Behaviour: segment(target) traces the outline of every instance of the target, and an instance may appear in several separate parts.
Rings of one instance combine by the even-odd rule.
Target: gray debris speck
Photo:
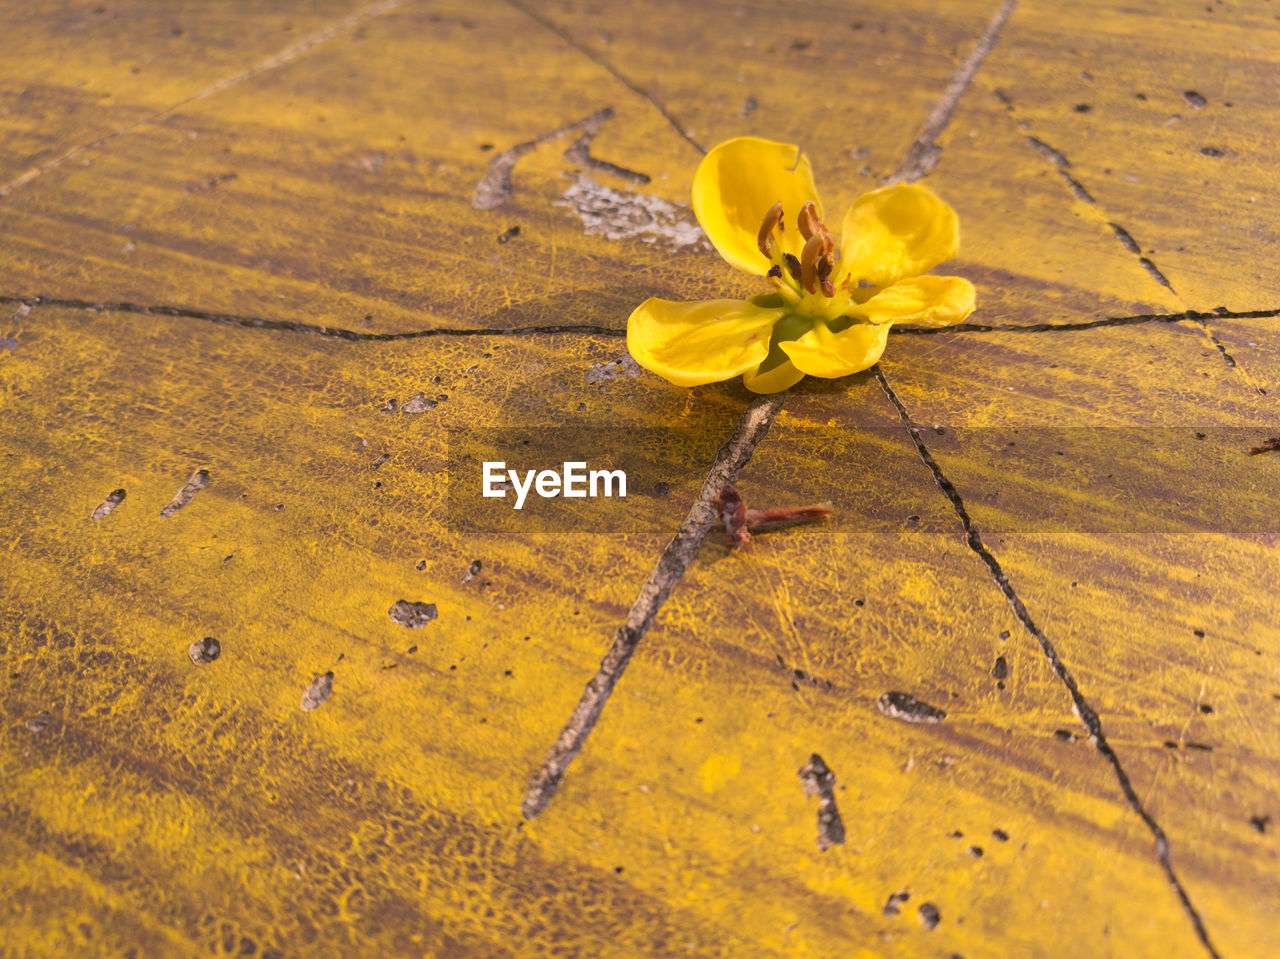
[[[401,599],[389,608],[389,615],[393,622],[408,628],[421,628],[437,618],[437,608],[434,603],[412,602]]]
[[[301,702],[301,708],[305,711],[311,711],[317,708],[329,698],[332,692],[334,674],[331,670],[323,674],[316,676],[304,692]]]
[[[188,649],[188,654],[194,664],[201,665],[211,663],[219,657],[221,652],[220,642],[215,637],[206,637],[191,644]]]
[[[946,717],[945,711],[920,700],[906,693],[894,691],[881,694],[876,704],[877,710],[887,717],[910,723],[938,723]]]
[[[624,354],[613,359],[592,364],[585,376],[585,382],[589,385],[595,385],[626,377],[637,377],[641,375],[643,370],[629,354]]]
[[[400,408],[402,412],[413,414],[425,412],[435,408],[438,404],[437,401],[426,398],[423,393],[417,393],[404,402]]]

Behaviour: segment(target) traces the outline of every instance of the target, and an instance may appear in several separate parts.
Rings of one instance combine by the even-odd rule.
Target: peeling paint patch
[[[301,707],[303,711],[311,711],[317,708],[329,698],[332,692],[334,674],[331,670],[325,673],[315,677],[302,696]]]
[[[586,175],[578,175],[556,204],[573,209],[583,222],[584,232],[589,235],[600,235],[613,240],[637,238],[648,243],[661,242],[671,249],[695,248],[709,250],[710,246],[688,207],[671,203],[659,197],[643,193],[625,193],[600,185]]]
[[[878,711],[887,717],[910,723],[938,723],[946,717],[945,711],[920,700],[906,693],[891,691],[881,695],[876,704]]]
[[[126,491],[122,488],[118,488],[107,495],[105,499],[93,512],[90,517],[92,521],[100,521],[112,513],[115,509],[126,497]]]
[[[206,637],[191,644],[188,649],[188,655],[194,664],[203,665],[211,663],[219,657],[221,652],[221,644],[215,637]]]
[[[918,910],[918,916],[919,920],[926,930],[932,930],[936,928],[941,921],[940,911],[937,906],[930,902],[926,902],[921,904]]]
[[[587,130],[563,154],[566,159],[580,166],[643,185],[651,182],[651,178],[646,174],[623,167],[613,163],[595,158],[589,152],[590,143],[597,130]]]
[[[519,159],[536,148],[540,144],[575,131],[584,131],[589,137],[598,132],[603,123],[614,115],[612,107],[606,107],[575,122],[541,134],[530,140],[520,143],[496,156],[492,159],[472,198],[472,206],[481,210],[495,209],[505,204],[513,193],[512,172]]]
[[[437,401],[426,398],[424,394],[420,392],[409,398],[400,408],[403,413],[415,414],[427,411],[433,409],[438,405]]]
[[[644,373],[642,369],[628,353],[610,360],[592,364],[585,376],[585,382],[589,385],[600,384],[627,377],[638,377]]]
[[[833,772],[819,755],[814,753],[807,764],[798,771],[806,796],[820,796],[820,801],[817,818],[818,824],[818,835],[817,842],[820,851],[825,851],[833,845],[845,843],[846,834],[845,828],[836,804],[834,793],[836,778]]]
[[[882,911],[883,915],[888,916],[899,914],[901,905],[910,899],[910,893],[906,890],[901,890],[890,894]]]
[[[170,518],[189,503],[196,493],[208,485],[210,477],[209,471],[205,468],[196,471],[168,505],[162,510],[160,515],[164,518]]]
[[[389,615],[392,621],[407,628],[420,628],[437,618],[437,608],[434,603],[412,602],[405,600],[399,600],[389,608]]]

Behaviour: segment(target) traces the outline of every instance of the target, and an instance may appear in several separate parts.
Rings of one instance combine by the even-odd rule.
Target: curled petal
[[[817,200],[810,163],[797,146],[751,137],[742,137],[725,142],[712,149],[700,164],[694,179],[692,201],[696,216],[713,245],[726,261],[737,268],[756,275],[763,274],[771,264],[760,248],[759,233],[764,217],[776,203],[781,202],[784,218],[790,218],[792,224],[806,202],[813,202],[820,217],[821,207]],[[803,247],[803,239],[796,228],[783,229],[780,239],[782,251],[798,256]]]
[[[746,300],[719,300],[687,303],[651,298],[640,305],[629,317],[627,332],[627,348],[638,364],[678,386],[694,386],[724,380],[759,367],[768,354],[773,324],[787,312],[782,308]]]
[[[854,283],[864,280],[878,287],[888,286],[903,278],[920,274],[955,255],[959,245],[958,219],[951,207],[922,185],[900,183],[865,194],[857,200],[845,215],[842,231],[842,259],[839,276],[849,275]]]
[[[865,323],[856,323],[837,333],[832,332],[825,322],[817,322],[811,330],[796,340],[780,342],[780,347],[789,357],[795,368],[806,374],[827,378],[836,378],[865,370],[877,362],[885,349],[889,329],[888,325],[877,326]]]
[[[764,373],[757,370],[747,371],[744,375],[743,382],[747,389],[753,392],[762,394],[779,392],[793,386],[801,380],[805,374],[794,366],[791,361],[787,360]]]
[[[903,280],[879,292],[861,304],[849,308],[850,315],[860,317],[873,324],[907,323],[928,327],[941,327],[960,322],[973,312],[975,305],[975,291],[972,283],[963,278],[926,275]]]

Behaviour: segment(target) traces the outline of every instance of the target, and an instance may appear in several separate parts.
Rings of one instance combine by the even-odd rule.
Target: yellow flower
[[[892,323],[938,327],[962,321],[974,309],[975,289],[965,278],[920,275],[956,254],[960,237],[955,211],[926,188],[916,184],[897,184],[862,195],[844,215],[839,248],[824,222],[808,159],[796,146],[746,136],[719,144],[701,162],[693,184],[693,210],[711,242],[726,261],[744,271],[763,276],[775,291],[745,299],[684,303],[652,298],[639,305],[628,320],[627,349],[640,365],[679,386],[696,386],[744,374],[744,384],[758,394],[789,389],[806,374],[834,378],[865,370],[881,358]]]

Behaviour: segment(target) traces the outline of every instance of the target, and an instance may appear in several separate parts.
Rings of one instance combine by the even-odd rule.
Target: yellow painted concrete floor
[[[1211,0],[797,3],[562,0],[65,1],[2,5],[0,79],[0,953],[6,956],[847,957],[1271,957],[1280,938],[1280,451],[1249,452],[1280,434],[1279,3]],[[625,362],[624,321],[643,297],[710,298],[748,289],[700,238],[687,189],[705,148],[743,133],[802,144],[832,210],[906,169],[957,208],[964,236],[955,272],[978,285],[979,311],[960,330],[896,335],[875,371],[794,388],[778,408],[755,406],[739,383],[679,390]],[[477,436],[558,435],[604,436],[646,458],[660,477],[599,521],[467,523],[449,503],[451,453]],[[738,482],[753,505],[833,501],[835,517],[729,549],[717,531],[684,563],[705,522],[704,477],[750,453]],[[630,652],[635,654],[557,791],[526,792],[612,643]]]

